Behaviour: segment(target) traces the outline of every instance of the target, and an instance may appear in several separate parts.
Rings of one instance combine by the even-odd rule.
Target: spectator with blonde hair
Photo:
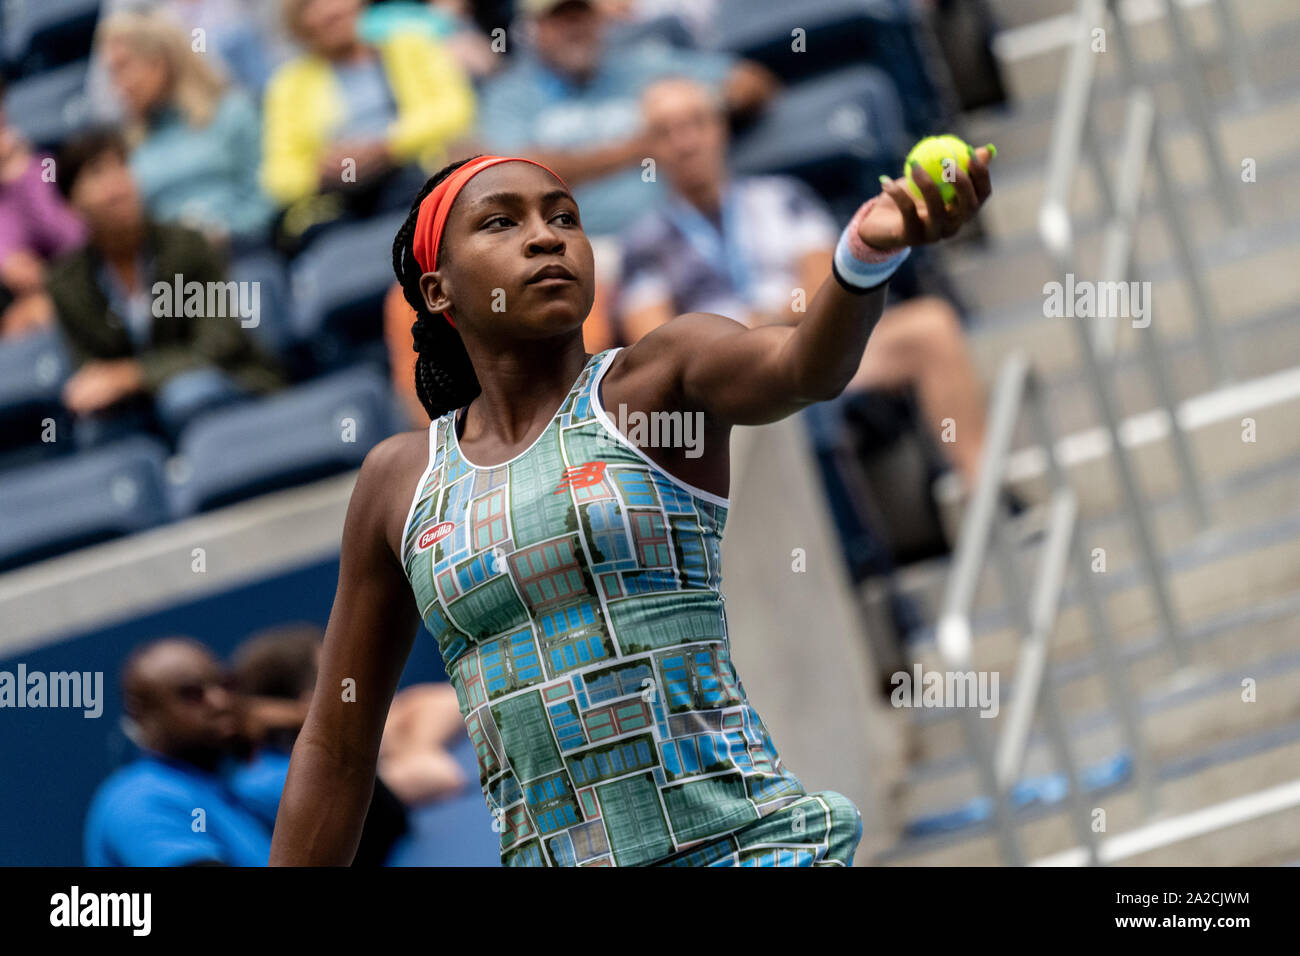
[[[307,49],[304,55],[281,66],[268,84],[264,105],[263,186],[285,212],[279,227],[281,247],[294,254],[329,224],[404,208],[429,171],[444,162],[449,143],[469,130],[474,118],[474,93],[464,70],[441,44],[417,33],[396,33],[371,46],[358,33],[361,0],[284,0],[283,8],[287,30]]]
[[[257,182],[260,130],[255,107],[241,91],[228,86],[223,76],[191,47],[190,39],[176,23],[161,12],[117,12],[101,23],[97,39],[112,83],[125,106],[131,168],[151,216],[159,221],[181,223],[201,230],[211,238],[252,245],[267,238],[273,209]]]

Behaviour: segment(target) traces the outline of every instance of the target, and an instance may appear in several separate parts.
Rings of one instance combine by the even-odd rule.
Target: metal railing
[[[1004,362],[994,389],[978,479],[960,530],[937,631],[937,647],[950,674],[972,671],[971,611],[988,554],[994,552],[1007,605],[1021,635],[1015,690],[1001,737],[992,743],[976,710],[960,707],[964,735],[985,793],[992,800],[992,815],[1003,860],[1014,866],[1026,862],[1016,830],[1010,795],[1022,768],[1034,718],[1041,714],[1056,761],[1068,781],[1071,822],[1092,863],[1098,861],[1098,844],[1086,809],[1079,771],[1071,751],[1064,721],[1056,703],[1050,671],[1050,644],[1067,575],[1072,567],[1109,696],[1115,706],[1145,811],[1149,817],[1157,808],[1154,781],[1131,690],[1112,644],[1104,607],[1092,583],[1085,546],[1077,534],[1078,503],[1055,454],[1055,438],[1041,389],[1024,353],[1014,353]],[[1027,404],[1034,436],[1046,453],[1051,490],[1048,522],[1037,576],[1027,596],[1004,523],[1000,522],[1003,478],[1022,407]]]
[[[1079,504],[1059,462],[1046,402],[1026,356],[1016,352],[1002,364],[992,400],[979,476],[961,526],[937,632],[938,650],[950,671],[969,671],[972,663],[972,607],[987,558],[992,551],[1002,584],[1004,602],[1020,635],[1015,690],[1001,737],[991,741],[975,710],[961,707],[962,728],[984,792],[990,799],[1002,859],[1013,865],[1025,863],[1010,798],[1023,767],[1033,722],[1040,715],[1054,759],[1068,782],[1069,816],[1080,846],[1074,852],[1082,862],[1099,863],[1110,854],[1091,826],[1079,772],[1053,689],[1049,652],[1065,584],[1071,568],[1111,703],[1120,725],[1144,816],[1149,820],[1157,811],[1156,783],[1134,696],[1113,644],[1105,608],[1090,574],[1087,546],[1078,534]],[[1079,157],[1084,155],[1094,175],[1106,220],[1100,279],[1104,282],[1135,283],[1134,250],[1145,172],[1154,165],[1158,207],[1170,235],[1179,272],[1191,292],[1198,347],[1216,383],[1230,382],[1232,373],[1209,296],[1169,170],[1161,126],[1145,68],[1136,58],[1118,0],[1079,0],[1050,144],[1046,193],[1039,215],[1039,233],[1061,278],[1072,276],[1077,255],[1069,199]],[[1121,438],[1111,376],[1118,332],[1117,315],[1104,322],[1069,308],[1087,382],[1111,440],[1126,517],[1133,531],[1139,564],[1156,603],[1163,639],[1179,668],[1189,663],[1165,570],[1128,449]],[[1010,447],[1023,405],[1027,407],[1034,437],[1045,453],[1050,490],[1048,518],[1035,580],[1026,593],[1015,551],[998,516]],[[1232,228],[1244,222],[1240,202],[1230,183],[1201,72],[1177,0],[1162,0],[1188,110],[1208,160],[1222,218]],[[1157,400],[1165,411],[1184,497],[1200,528],[1210,520],[1201,478],[1180,419],[1154,324],[1137,325],[1139,355]],[[1094,31],[1110,22],[1128,101],[1118,184],[1114,189],[1091,108],[1097,57]],[[1228,0],[1209,0],[1216,5],[1228,61],[1242,93],[1253,98],[1244,50]]]
[[[1179,272],[1189,291],[1200,353],[1217,383],[1230,382],[1232,372],[1202,268],[1197,258],[1170,171],[1162,131],[1146,72],[1136,55],[1118,0],[1079,0],[1049,150],[1047,186],[1039,217],[1039,233],[1061,278],[1075,275],[1076,249],[1069,200],[1080,153],[1086,155],[1099,191],[1106,223],[1099,289],[1116,282],[1135,289],[1134,247],[1146,170],[1151,166],[1158,186],[1157,203],[1173,245]],[[1119,317],[1109,313],[1103,320],[1069,309],[1086,380],[1111,441],[1119,483],[1143,571],[1158,610],[1164,642],[1180,669],[1190,663],[1162,561],[1129,450],[1121,439],[1112,376]],[[1240,225],[1244,216],[1229,177],[1195,53],[1177,0],[1163,0],[1182,88],[1211,171],[1223,219],[1231,226]],[[1165,413],[1184,498],[1199,528],[1211,523],[1204,487],[1188,438],[1178,416],[1177,401],[1165,367],[1157,329],[1148,312],[1148,324],[1137,333],[1139,357],[1157,401]],[[1096,30],[1114,38],[1122,82],[1129,93],[1118,186],[1112,189],[1092,114],[1092,94],[1098,56]],[[1235,20],[1225,0],[1211,0],[1218,8],[1229,59],[1240,82],[1250,83]]]

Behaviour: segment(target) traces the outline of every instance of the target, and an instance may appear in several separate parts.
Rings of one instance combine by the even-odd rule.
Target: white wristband
[[[833,263],[839,276],[846,284],[864,290],[872,288],[886,282],[908,258],[911,250],[910,246],[906,246],[881,261],[864,261],[854,255],[850,245],[850,230],[855,228],[855,223],[850,223],[841,234],[833,256]]]

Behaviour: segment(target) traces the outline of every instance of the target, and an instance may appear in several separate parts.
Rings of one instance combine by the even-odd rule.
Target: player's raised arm
[[[833,274],[825,279],[809,303],[807,314],[797,325],[764,326],[752,329],[719,315],[688,314],[655,330],[629,349],[630,354],[641,350],[647,363],[668,363],[661,373],[672,380],[683,407],[702,410],[718,423],[752,425],[779,420],[812,403],[833,398],[845,388],[860,365],[869,335],[883,312],[887,280],[912,246],[933,243],[951,236],[978,211],[991,192],[988,148],[979,148],[970,159],[969,174],[954,164],[950,177],[956,197],[946,206],[935,181],[918,165],[911,174],[925,201],[918,205],[900,180],[882,180],[883,193],[859,210],[843,235],[835,254]],[[629,354],[628,365],[637,364],[638,356]]]
[[[295,745],[277,817],[270,854],[270,865],[348,865],[353,861],[372,796],[379,745],[388,709],[411,647],[418,620],[411,590],[393,549],[390,500],[402,455],[399,443],[407,436],[398,436],[375,447],[366,458],[353,491],[344,526],[338,587],[326,632],[317,682],[307,718]]]

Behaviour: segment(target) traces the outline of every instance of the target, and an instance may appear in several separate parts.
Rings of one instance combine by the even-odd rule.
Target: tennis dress
[[[751,865],[780,866],[849,865],[861,836],[861,815],[850,800],[830,790],[809,794],[783,763],[732,666],[718,555],[729,502],[670,476],[622,436],[600,402],[599,383],[619,349],[592,356],[547,427],[530,447],[500,466],[478,467],[460,453],[454,412],[430,423],[430,461],[417,486],[403,533],[402,561],[423,621],[437,641],[475,749],[491,827],[499,832],[502,864],[514,866]]]

